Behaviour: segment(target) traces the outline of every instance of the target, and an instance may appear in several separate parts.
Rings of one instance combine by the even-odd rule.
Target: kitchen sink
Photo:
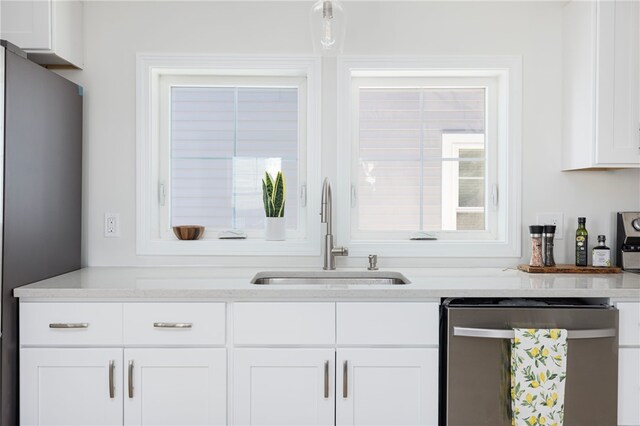
[[[342,285],[405,285],[411,283],[404,275],[398,272],[378,271],[267,271],[257,273],[251,280],[251,284],[264,285],[333,285],[337,284]]]

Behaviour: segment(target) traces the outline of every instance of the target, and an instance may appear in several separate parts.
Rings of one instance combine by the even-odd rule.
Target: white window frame
[[[363,256],[372,253],[392,257],[521,257],[521,125],[522,103],[522,58],[518,56],[484,56],[454,57],[444,56],[422,57],[374,56],[346,56],[338,59],[338,144],[337,215],[338,243],[348,246],[352,255]],[[356,206],[352,184],[354,175],[353,162],[358,140],[357,108],[354,93],[359,80],[366,78],[372,79],[385,77],[427,78],[450,78],[493,79],[497,84],[496,157],[497,185],[488,189],[486,197],[487,220],[496,222],[492,230],[479,238],[473,238],[474,231],[434,231],[439,240],[421,241],[394,238],[373,240],[352,235],[353,206]]]
[[[136,251],[138,255],[212,255],[263,256],[284,255],[307,256],[320,254],[320,226],[314,226],[320,206],[319,189],[321,185],[319,164],[320,152],[320,61],[317,57],[305,56],[290,56],[274,57],[156,54],[137,54],[137,82],[136,205]],[[167,222],[166,211],[161,205],[160,168],[168,165],[160,159],[161,145],[165,132],[161,130],[160,85],[160,76],[191,75],[196,81],[206,76],[220,79],[237,76],[247,77],[258,83],[260,78],[281,77],[305,80],[306,94],[302,107],[306,112],[304,137],[307,164],[299,164],[301,194],[296,194],[301,200],[300,226],[306,231],[304,236],[292,235],[285,241],[267,241],[262,238],[248,238],[244,240],[219,240],[216,235],[206,235],[207,239],[195,241],[180,241],[165,230]],[[166,115],[163,121],[168,125]],[[164,196],[169,195],[167,187]]]

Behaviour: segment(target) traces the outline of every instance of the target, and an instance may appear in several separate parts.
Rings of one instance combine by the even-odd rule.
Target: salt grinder
[[[543,239],[544,263],[545,266],[555,266],[554,253],[554,237],[556,226],[554,225],[544,225],[542,237]]]
[[[532,246],[532,252],[530,261],[529,265],[539,267],[543,266],[542,242],[542,238],[543,226],[539,225],[533,225],[529,227]]]

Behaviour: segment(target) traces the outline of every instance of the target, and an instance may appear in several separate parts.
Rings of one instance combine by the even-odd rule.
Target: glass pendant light
[[[345,31],[345,16],[342,2],[338,0],[319,0],[312,6],[311,13],[311,27],[312,41],[315,52],[324,56],[336,56],[342,53]]]

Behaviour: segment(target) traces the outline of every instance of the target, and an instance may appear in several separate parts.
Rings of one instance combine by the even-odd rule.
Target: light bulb
[[[311,12],[311,24],[312,40],[315,52],[327,56],[334,56],[341,53],[345,30],[345,18],[343,8],[339,0],[318,0],[313,6]]]
[[[323,28],[321,42],[323,49],[330,49],[334,45],[336,41],[332,30],[332,26],[333,14],[331,1],[325,0],[327,1],[323,1],[323,11],[322,26]]]

